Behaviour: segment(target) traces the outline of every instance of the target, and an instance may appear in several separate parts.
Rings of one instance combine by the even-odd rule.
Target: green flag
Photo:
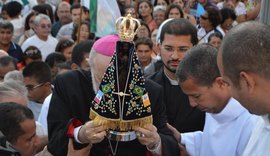
[[[97,23],[97,0],[90,0],[90,8],[89,6],[90,10],[90,28],[91,32],[96,32],[97,28],[96,29]]]
[[[30,4],[29,3],[29,1],[27,0],[21,0],[23,4],[23,6]]]

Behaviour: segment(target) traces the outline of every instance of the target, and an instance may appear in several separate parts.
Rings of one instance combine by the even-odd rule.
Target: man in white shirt
[[[22,72],[24,79],[24,84],[26,87],[28,91],[28,97],[30,101],[27,106],[28,107],[33,111],[35,118],[36,122],[37,121],[41,110],[42,105],[46,97],[48,97],[51,93],[51,71],[48,65],[44,62],[38,61],[36,61],[31,63],[24,68]]]
[[[191,106],[196,107],[201,110],[206,112],[206,120],[203,132],[199,131],[180,134],[176,129],[171,126],[169,126],[174,133],[175,138],[182,144],[184,144],[189,155],[192,156],[242,156],[252,130],[258,117],[249,113],[245,108],[240,105],[240,103],[231,97],[229,87],[227,83],[225,83],[220,75],[217,64],[217,49],[209,45],[204,44],[193,47],[189,50],[184,58],[179,65],[176,74],[178,81],[184,93],[188,95]],[[227,142],[229,138],[230,142]]]
[[[270,98],[269,94],[270,90],[270,54],[270,26],[257,22],[246,22],[231,29],[224,39],[218,56],[218,66],[221,74],[224,80],[230,87],[232,96],[237,100],[252,113],[263,116],[261,119],[256,125],[243,155],[246,156],[264,156],[269,155],[270,151],[269,145],[270,143],[270,120],[269,116],[270,112]]]
[[[47,56],[51,53],[55,51],[56,46],[58,42],[59,41],[55,38],[51,36],[51,22],[50,18],[46,15],[42,14],[40,14],[34,18],[34,29],[36,33],[35,35],[27,39],[21,46],[23,51],[24,51],[30,46],[34,46],[38,48],[41,52],[42,56],[42,59],[45,60]]]

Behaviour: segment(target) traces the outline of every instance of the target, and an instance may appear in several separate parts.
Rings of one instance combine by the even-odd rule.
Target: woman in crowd
[[[166,14],[166,19],[170,18],[174,18],[177,19],[185,17],[184,16],[184,14],[182,10],[179,6],[175,4],[171,4],[168,8]]]
[[[154,5],[155,6],[160,5],[165,7],[166,9],[170,4],[169,0],[155,0]]]
[[[35,18],[38,14],[37,12],[32,12],[28,14],[25,19],[24,29],[24,33],[20,38],[18,42],[19,45],[23,45],[21,44],[27,39],[35,34],[34,29],[33,31],[34,26],[33,22]]]
[[[148,26],[145,22],[141,22],[141,26],[140,26],[138,31],[134,39],[134,42],[137,38],[141,38],[145,37],[150,38],[151,36],[151,32]]]
[[[183,13],[183,18],[187,19],[188,20],[195,26],[197,25],[197,22],[194,16],[189,14],[188,15],[189,11],[189,7],[193,4],[190,2],[188,3],[186,8],[185,9],[184,5],[185,7],[184,2],[183,0],[172,0],[172,4],[178,5],[182,11]]]
[[[40,4],[36,5],[32,8],[35,12],[47,15],[50,19],[52,24],[53,22],[54,24],[54,16],[52,7],[48,4]]]
[[[235,12],[237,17],[236,20],[238,23],[245,22],[247,20],[246,17],[247,13],[245,4],[239,0],[224,0],[224,2],[221,2],[217,4],[218,8],[221,9],[225,7],[228,7],[234,9]]]
[[[217,28],[217,30],[222,34],[223,38],[227,32],[233,27],[233,23],[236,19],[236,15],[233,9],[229,8],[224,8],[220,10],[221,15],[222,19],[220,24]]]
[[[157,49],[156,38],[158,31],[158,29],[154,29],[151,33],[151,39],[153,43],[153,50],[151,56],[153,59],[160,59],[160,57]]]
[[[137,14],[135,8],[133,6],[129,5],[127,6],[125,6],[125,16],[129,15],[127,14],[132,14],[130,15],[134,18],[137,18]]]
[[[161,24],[166,18],[165,17],[166,11],[166,7],[159,5],[157,6],[155,6],[154,9],[153,13],[153,17],[157,26],[157,29]]]
[[[150,30],[151,31],[157,27],[152,15],[153,11],[153,6],[149,0],[142,0],[138,2],[137,13],[138,11],[139,19],[140,19],[145,22],[148,26]]]
[[[182,10],[184,8],[184,4],[183,0],[171,0],[171,4],[173,4],[178,5]]]
[[[210,7],[206,9],[204,14],[200,16],[200,23],[198,27],[198,29],[197,36],[198,34],[199,43],[207,43],[208,41],[208,37],[213,33],[219,31],[215,28],[220,24],[221,18],[221,16],[219,10],[211,7]]]
[[[95,37],[95,35],[94,34],[90,32],[90,29],[89,22],[85,21],[82,21],[80,25],[80,29],[79,26],[79,24],[76,24],[74,27],[72,34],[72,38],[74,41],[75,42],[80,43],[78,42],[85,41],[90,39],[94,39]],[[80,31],[80,33],[77,32]]]
[[[62,53],[64,56],[66,60],[67,61],[71,61],[71,57],[73,48],[74,46],[74,42],[69,39],[64,39],[60,40],[56,46],[56,47],[55,51],[58,52]]]

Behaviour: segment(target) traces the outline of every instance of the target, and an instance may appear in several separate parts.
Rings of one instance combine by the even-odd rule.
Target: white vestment
[[[206,113],[206,119],[204,128],[203,132],[199,131],[181,134],[181,143],[185,144],[187,151],[190,156],[242,156],[249,139],[254,126],[257,121],[258,116],[252,115],[243,107],[235,99],[231,98],[225,107],[221,112],[216,114],[210,113]]]

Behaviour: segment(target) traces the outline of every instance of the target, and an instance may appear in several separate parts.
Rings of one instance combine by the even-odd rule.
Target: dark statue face
[[[120,91],[124,91],[125,86],[128,72],[129,68],[129,64],[130,64],[132,60],[130,60],[132,54],[134,50],[134,44],[127,42],[117,42],[116,51],[117,55],[117,59],[119,80],[119,85]]]

